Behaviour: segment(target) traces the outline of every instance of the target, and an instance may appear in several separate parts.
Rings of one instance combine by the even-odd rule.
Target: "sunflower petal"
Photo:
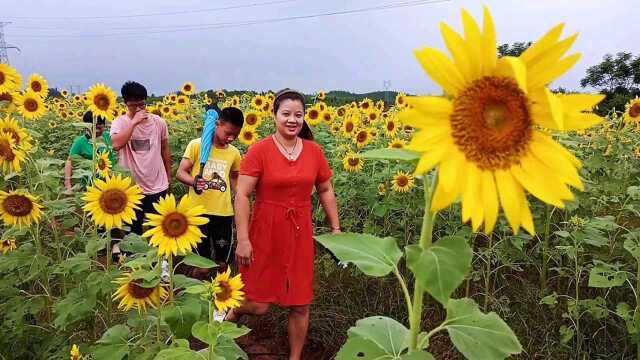
[[[423,68],[432,79],[442,87],[445,93],[452,95],[456,95],[466,87],[462,75],[449,58],[439,50],[431,48],[425,48],[415,51],[415,55]]]

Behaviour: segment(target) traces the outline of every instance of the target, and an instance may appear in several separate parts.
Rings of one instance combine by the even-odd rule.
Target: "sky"
[[[483,4],[491,10],[497,28],[498,44],[536,40],[557,23],[566,22],[565,34],[581,33],[572,51],[583,53],[581,61],[561,79],[551,85],[581,91],[579,82],[588,67],[598,63],[605,54],[626,51],[640,55],[640,27],[637,23],[637,0],[441,0],[421,1],[399,0],[179,0],[116,0],[106,1],[66,0],[0,0],[0,21],[12,21],[4,27],[7,44],[18,46],[21,52],[9,49],[9,62],[25,76],[34,72],[42,74],[55,87],[84,91],[93,84],[103,82],[117,91],[125,80],[134,80],[145,84],[151,93],[162,94],[177,90],[185,81],[193,81],[198,89],[231,89],[264,91],[290,87],[309,93],[321,90],[344,90],[361,93],[388,89],[416,94],[437,94],[441,90],[423,71],[412,52],[425,46],[445,49],[439,30],[439,22],[445,22],[461,32],[460,8],[467,8],[480,22]],[[416,4],[420,5],[369,10],[397,4]],[[326,16],[313,15],[342,12],[349,13]],[[272,20],[294,17],[289,21]]]

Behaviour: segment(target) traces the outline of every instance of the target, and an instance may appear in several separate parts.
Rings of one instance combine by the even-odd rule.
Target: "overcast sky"
[[[566,22],[566,33],[580,32],[580,36],[573,49],[583,54],[582,61],[554,85],[577,90],[587,67],[599,62],[604,54],[621,51],[640,52],[637,0],[488,0],[484,1],[460,0],[441,1],[415,6],[247,25],[249,21],[322,14],[418,1],[400,0],[215,0],[116,0],[106,1],[68,0],[0,0],[0,21],[13,21],[5,29],[6,42],[18,46],[22,51],[9,50],[10,63],[26,76],[32,72],[42,73],[55,87],[78,87],[82,90],[97,82],[104,82],[118,91],[124,80],[132,79],[143,83],[155,94],[173,91],[186,81],[193,81],[199,89],[219,88],[265,90],[292,87],[308,92],[337,89],[359,92],[383,90],[385,80],[390,81],[390,89],[420,94],[436,93],[440,91],[421,69],[413,55],[413,49],[426,46],[444,47],[439,31],[439,21],[445,21],[461,32],[460,7],[467,8],[476,18],[481,19],[483,4],[489,5],[496,24],[499,43],[535,40],[556,23]]]

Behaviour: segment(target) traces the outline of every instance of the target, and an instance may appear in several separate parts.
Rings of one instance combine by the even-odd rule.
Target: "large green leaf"
[[[393,357],[389,355],[374,342],[370,340],[359,337],[350,337],[337,354],[336,356],[336,360],[352,360],[356,359],[365,360],[370,360],[393,359]]]
[[[374,149],[366,151],[362,153],[362,157],[366,159],[388,160],[392,160],[413,161],[419,160],[420,154],[416,152],[404,149],[397,149],[382,148],[378,149]]]
[[[356,327],[350,328],[348,332],[349,338],[359,338],[371,341],[387,354],[396,357],[403,353],[408,347],[407,343],[409,331],[405,326],[393,319],[381,316],[375,316],[356,321]]]
[[[158,353],[154,359],[155,360],[208,360],[205,356],[187,348],[178,347],[180,348],[172,348],[163,350]]]
[[[222,359],[229,360],[235,360],[239,359],[248,360],[248,355],[238,346],[234,340],[225,336],[223,336],[219,339],[218,343],[214,349],[214,353]]]
[[[212,268],[217,267],[217,264],[213,261],[207,258],[198,255],[194,253],[190,253],[184,257],[183,262],[188,265],[197,267],[202,268]]]
[[[193,324],[200,318],[201,312],[201,308],[200,301],[196,298],[192,297],[189,297],[182,299],[174,305],[167,307],[162,310],[162,316],[164,320],[169,326],[175,337],[186,339],[190,337]]]
[[[236,324],[228,322],[221,322],[223,323],[216,322],[209,324],[203,321],[199,321],[194,323],[191,330],[193,336],[210,345],[217,346],[223,338],[232,339],[245,335],[250,332],[250,329],[244,326],[238,327]]]
[[[624,249],[628,251],[636,260],[636,261],[640,261],[640,236],[637,232],[633,232],[623,236],[627,239],[624,242]]]
[[[495,313],[484,314],[478,309],[478,305],[471,299],[452,300],[447,304],[447,316],[444,325],[448,332],[452,341],[456,347],[467,359],[474,360],[505,359],[513,354],[517,354],[522,351],[522,347],[514,333],[504,321]]]
[[[595,266],[590,270],[589,277],[588,286],[598,288],[609,288],[623,285],[627,278],[627,273],[619,270],[619,266],[595,260]]]
[[[435,358],[430,353],[423,351],[417,351],[410,353],[400,356],[399,360],[435,360]]]
[[[464,280],[471,267],[472,254],[472,250],[465,238],[456,236],[442,238],[436,242],[426,250],[417,245],[411,245],[406,247],[407,259],[407,265],[415,275],[417,280],[437,301],[446,306],[450,297],[453,292]]]
[[[338,259],[344,263],[352,263],[358,267],[361,271],[367,275],[377,277],[384,276],[390,273],[402,256],[402,253],[398,247],[395,239],[391,238],[381,238],[368,234],[342,233],[340,234],[328,234],[317,236],[316,240],[331,251]]]
[[[101,338],[97,341],[95,346],[91,350],[93,357],[97,360],[119,360],[125,357],[129,353],[128,338],[130,331],[127,326],[120,324],[112,327],[105,332]]]
[[[126,235],[124,239],[119,243],[119,248],[123,251],[133,253],[144,253],[150,250],[151,248],[148,242],[143,239],[137,234],[132,233]]]

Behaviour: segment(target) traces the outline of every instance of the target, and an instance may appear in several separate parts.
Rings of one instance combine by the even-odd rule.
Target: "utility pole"
[[[383,86],[385,89],[385,106],[388,106],[389,102],[389,90],[391,86],[391,81],[389,80],[384,80],[383,82]]]
[[[10,46],[6,43],[4,35],[4,26],[9,24],[12,22],[0,22],[0,63],[4,63],[9,64],[9,60],[8,56],[7,49],[15,49],[19,51],[21,50],[18,47],[14,46]]]

